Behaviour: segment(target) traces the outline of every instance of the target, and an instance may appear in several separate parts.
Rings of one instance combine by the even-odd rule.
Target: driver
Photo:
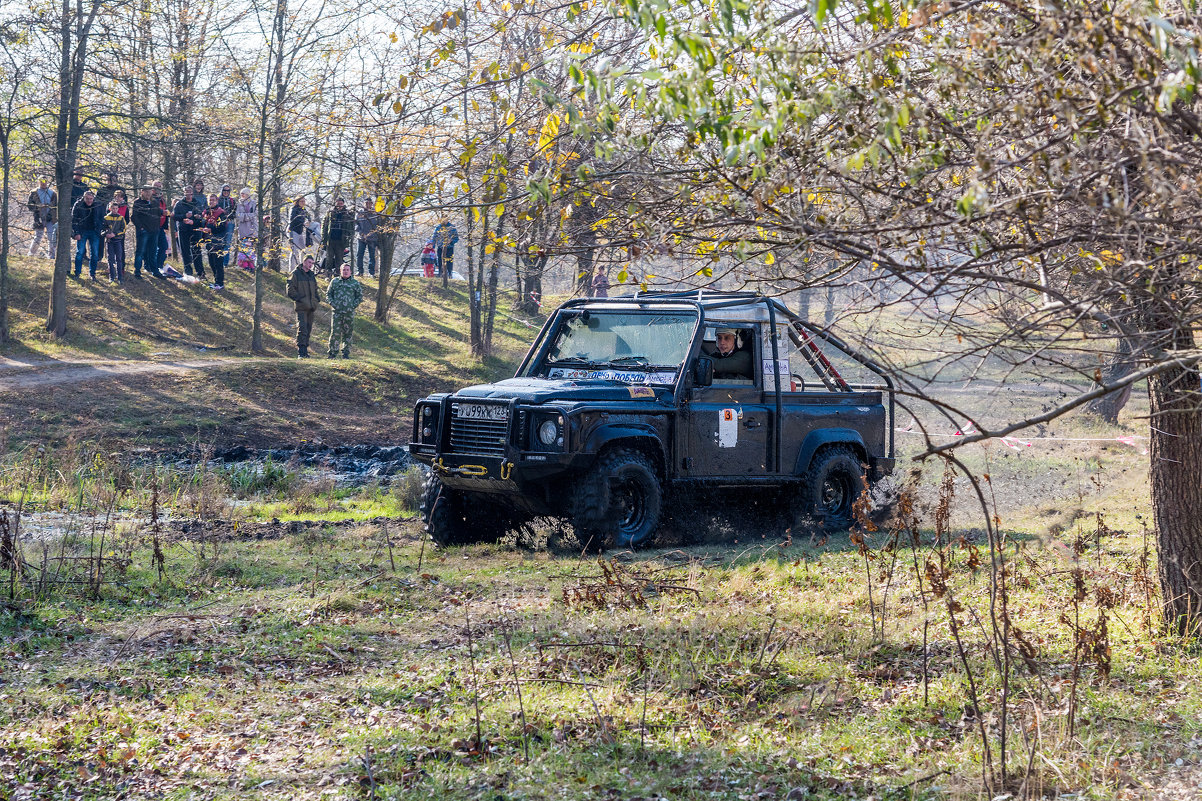
[[[737,350],[739,330],[734,328],[717,328],[716,333],[716,347],[711,357],[714,361],[714,378],[753,380],[751,357],[747,351]]]

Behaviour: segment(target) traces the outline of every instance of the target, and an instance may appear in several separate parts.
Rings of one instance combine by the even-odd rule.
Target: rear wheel
[[[572,507],[572,519],[578,539],[585,550],[596,552],[612,545],[621,548],[639,548],[650,544],[658,527],[663,503],[662,488],[652,459],[639,451],[619,448],[603,454],[578,482],[575,488]]]
[[[863,468],[857,455],[847,446],[832,446],[821,451],[814,458],[803,482],[800,501],[802,515],[822,524],[827,531],[839,531],[848,529],[854,521],[854,504],[866,486]]]
[[[512,516],[495,504],[479,502],[474,495],[446,487],[436,472],[431,472],[426,482],[421,507],[421,515],[426,532],[434,543],[441,546],[461,545],[486,542],[497,542],[509,531]]]

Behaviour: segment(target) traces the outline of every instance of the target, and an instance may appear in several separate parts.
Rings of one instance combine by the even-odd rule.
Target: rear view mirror
[[[712,385],[714,374],[714,363],[711,357],[705,356],[701,356],[695,364],[693,372],[694,385],[698,387],[708,387]]]

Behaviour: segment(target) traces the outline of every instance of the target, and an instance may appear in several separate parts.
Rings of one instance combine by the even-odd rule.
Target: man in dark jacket
[[[350,244],[354,229],[354,221],[352,212],[346,208],[345,199],[338,197],[332,210],[328,213],[323,221],[321,247],[327,253],[323,271],[328,275],[340,274],[342,264]]]
[[[375,276],[378,229],[380,221],[380,215],[374,211],[374,204],[371,198],[366,198],[363,207],[356,217],[355,222],[356,233],[358,237],[357,262],[357,271],[359,276],[364,276],[364,256],[366,252],[369,257],[368,271],[371,276]]]
[[[106,174],[107,184],[96,190],[95,197],[96,203],[100,204],[102,208],[107,209],[115,194],[118,190],[124,192],[124,188],[117,183],[118,175],[114,172],[109,172]]]
[[[157,180],[152,183],[152,202],[157,203],[160,209],[160,227],[157,242],[155,268],[161,273],[163,265],[170,254],[170,246],[169,233],[171,216],[168,211],[167,200],[163,193],[161,181]]]
[[[34,239],[30,246],[28,256],[34,256],[43,237],[47,237],[49,249],[49,258],[54,259],[57,245],[57,194],[53,189],[49,188],[47,180],[43,178],[40,182],[39,187],[31,192],[27,201],[27,206],[33,215],[34,219],[33,226],[35,233]]]
[[[84,173],[83,169],[78,167],[74,169],[70,198],[70,203],[73,209],[77,201],[81,200],[85,192],[90,188],[83,178]]]
[[[437,258],[436,262],[439,275],[453,276],[453,261],[454,247],[459,238],[456,227],[445,218],[435,229],[433,236],[433,241]]]
[[[320,303],[320,292],[313,270],[314,258],[308,255],[291,274],[286,285],[286,294],[295,304],[297,323],[296,341],[298,350],[298,358],[309,358],[308,347],[316,311]]]
[[[87,189],[80,201],[72,207],[71,227],[73,239],[77,241],[74,275],[77,279],[81,277],[82,263],[86,246],[89,250],[89,271],[91,280],[95,280],[98,265],[102,223],[104,214],[102,207],[95,200],[94,191]]]
[[[753,380],[753,372],[750,352],[740,349],[739,338],[746,333],[736,328],[722,327],[716,330],[716,342],[713,350],[709,355],[714,362],[714,377],[722,379],[736,379]]]
[[[139,197],[134,200],[132,208],[132,220],[136,234],[136,247],[134,267],[134,278],[140,280],[143,266],[155,277],[163,278],[159,269],[158,252],[158,244],[162,218],[160,204],[152,195],[152,187],[148,185],[142,187]]]
[[[203,226],[202,216],[203,206],[195,198],[192,187],[185,187],[184,196],[175,204],[173,212],[179,243],[179,253],[185,274],[205,278],[203,250],[200,244],[203,237],[196,232]]]

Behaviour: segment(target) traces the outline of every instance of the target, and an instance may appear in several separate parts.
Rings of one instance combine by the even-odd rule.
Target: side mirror
[[[714,376],[714,363],[711,357],[705,356],[700,356],[694,366],[693,375],[694,385],[697,387],[708,387],[712,385]]]

